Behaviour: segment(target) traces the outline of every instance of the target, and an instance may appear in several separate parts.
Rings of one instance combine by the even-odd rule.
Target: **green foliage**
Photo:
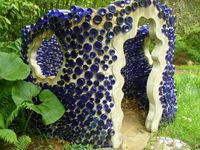
[[[16,55],[14,54],[10,54],[2,52],[0,52],[0,79],[4,79],[9,81],[22,80],[26,78],[29,74],[30,73],[30,69],[28,65],[24,64],[22,60]]]
[[[16,105],[16,106],[20,106],[21,105],[25,102],[31,102],[32,104],[32,98],[36,96],[40,93],[41,88],[38,87],[31,83],[27,82],[17,82],[14,86],[12,90],[12,98]]]
[[[31,138],[28,136],[24,136],[26,135],[19,137],[17,140],[17,136],[16,134],[13,130],[9,129],[0,129],[0,139],[4,141],[14,145],[14,149],[17,150],[25,150],[31,143]]]
[[[26,109],[32,110],[42,115],[45,124],[49,124],[53,123],[59,119],[64,113],[64,108],[60,102],[54,94],[48,90],[40,91],[42,90],[35,85],[34,84],[23,81],[19,81],[12,84],[6,84],[8,85],[12,85],[12,93],[10,93],[16,106],[12,109],[14,110],[8,110],[11,112],[8,114],[5,112],[9,109],[2,108],[4,107],[4,105],[0,104],[0,139],[1,139],[12,144],[14,144],[16,150],[24,150],[31,142],[31,141],[30,137],[24,135],[17,140],[17,136],[15,132],[13,130],[7,129],[16,117],[17,117],[21,110]],[[38,93],[42,103],[38,105],[33,104],[32,98],[38,95]],[[7,102],[5,99],[1,99],[3,97],[2,95],[0,99],[2,102],[6,101]],[[10,89],[7,91],[11,92],[10,88],[6,88],[4,89]],[[2,109],[6,109],[3,112]],[[6,105],[10,105],[9,103]],[[25,127],[26,129],[26,124]]]
[[[1,30],[6,29],[8,29],[11,24],[10,20],[9,20],[5,17],[1,15],[0,16],[0,28]]]
[[[199,123],[200,117],[200,108],[199,110],[200,102],[200,77],[199,79],[200,72],[195,69],[193,73],[193,67],[191,68],[187,67],[187,71],[184,72],[184,70],[179,70],[180,73],[176,74],[175,78],[176,82],[177,94],[178,106],[178,110],[175,122],[171,125],[166,127],[161,128],[159,132],[159,136],[162,136],[176,138],[182,140],[187,143],[192,147],[196,147],[194,146],[199,144],[200,138],[200,121]],[[180,68],[184,68],[186,67],[182,67]]]
[[[23,105],[16,107],[11,113],[8,117],[7,119],[6,117],[6,127],[7,129],[16,117],[17,119],[17,117],[22,109],[23,109]]]
[[[17,140],[17,136],[16,134],[13,130],[7,129],[0,129],[0,139],[4,141],[14,145],[14,149],[17,150],[25,150],[31,143],[31,138],[28,136],[24,136],[26,135],[19,137]]]
[[[8,129],[0,129],[0,139],[2,139],[2,140],[12,144],[17,143],[17,137],[16,133],[12,130]]]
[[[1,112],[0,115],[0,129],[5,128],[6,127],[4,118]]]
[[[176,48],[175,55],[175,60],[177,63],[178,64],[187,64],[188,61],[191,61],[197,64],[200,64],[200,41],[199,43],[200,35],[200,27],[197,28],[193,30],[192,30],[184,36],[181,38],[177,38]],[[186,56],[183,56],[184,55]]]
[[[65,150],[93,150],[93,149],[92,145],[88,145],[74,144],[68,144],[65,146]]]
[[[44,90],[40,92],[41,89],[33,84],[31,83],[23,82],[19,82],[13,87],[12,92],[12,97],[17,107],[21,107],[21,106],[34,111],[42,115],[43,120],[44,124],[48,125],[53,123],[55,122],[64,114],[65,110],[63,106],[57,98],[52,92],[48,90]],[[34,97],[39,95],[40,102],[42,103],[40,104],[35,105],[32,100],[33,96]]]
[[[41,104],[37,105],[27,105],[30,109],[42,115],[43,121],[45,125],[48,125],[53,123],[60,119],[63,115],[65,111],[64,107],[63,106],[57,98],[51,91],[47,90],[44,90],[40,93],[39,98],[41,100]]]
[[[191,29],[191,28],[195,28],[199,26],[200,26],[200,19],[199,15],[200,13],[199,0],[180,0],[176,1],[172,0],[165,0],[168,5],[172,8],[174,12],[177,17],[177,33],[181,36],[183,36],[188,33]]]
[[[34,22],[39,15],[40,17],[40,10],[38,6],[33,3],[30,2],[25,0],[26,1],[18,0],[1,0],[0,5],[0,31],[1,35],[0,36],[0,41],[5,41],[9,40],[13,41],[14,40],[18,37],[20,36],[22,27],[26,25],[26,24],[30,24]]]
[[[190,66],[186,65],[182,65],[180,66],[176,66],[177,71],[178,70],[182,70],[183,72],[183,70],[189,72],[187,71],[191,72],[195,72],[193,73],[198,72],[200,71],[200,66],[198,65],[194,65]]]
[[[24,136],[26,135],[19,137],[17,142],[15,144],[15,150],[25,150],[31,143],[31,138],[28,136]]]
[[[0,90],[1,88],[0,97],[0,112],[4,117],[5,118],[9,118],[9,117],[13,111],[15,108],[16,110],[16,106],[12,99],[11,94],[12,87],[14,84],[14,82],[10,82],[5,80],[0,80]]]
[[[3,103],[4,104],[0,103],[0,138],[7,142],[14,144],[17,150],[22,150],[29,145],[31,141],[29,137],[25,136],[22,137],[17,140],[16,139],[16,133],[8,128],[16,117],[18,116],[21,111],[21,110],[26,109],[32,110],[42,115],[43,119],[43,120],[46,125],[51,124],[58,120],[64,113],[65,111],[63,106],[54,94],[48,90],[40,91],[42,90],[35,85],[34,84],[23,81],[17,81],[19,82],[14,82],[14,84],[3,84],[6,85],[12,85],[12,93],[10,89],[11,88],[6,87],[6,88],[2,90],[5,91],[5,89],[9,89],[8,90],[12,96],[13,102],[15,103],[15,107],[9,107],[4,108],[4,105],[11,105],[13,106],[13,103],[10,104],[5,98],[3,100],[3,94],[2,94],[0,99]],[[35,105],[32,100],[33,97],[38,96],[38,94],[42,103],[38,105]],[[6,97],[10,95],[6,92],[2,92],[8,94],[4,97]],[[8,102],[9,103],[4,103],[4,102]],[[9,110],[9,113],[6,112]],[[26,124],[25,127],[26,129]]]
[[[13,53],[19,55],[20,54],[22,42],[21,39],[16,39],[18,40],[5,42],[0,42],[0,52],[11,53]]]

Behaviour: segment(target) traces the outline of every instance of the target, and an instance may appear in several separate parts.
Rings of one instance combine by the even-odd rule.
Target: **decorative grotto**
[[[140,104],[148,113],[145,125],[147,129],[152,132],[157,132],[160,121],[171,122],[174,118],[177,110],[174,77],[175,68],[173,64],[175,43],[175,17],[169,7],[155,0],[123,0],[114,2],[107,7],[96,10],[89,8],[83,8],[76,6],[71,6],[70,10],[51,10],[34,24],[27,26],[23,29],[23,48],[21,56],[25,63],[30,65],[31,69],[31,73],[27,80],[36,84],[44,89],[49,89],[55,93],[65,107],[66,111],[65,115],[53,125],[43,126],[39,117],[34,118],[36,126],[50,135],[71,141],[72,143],[91,144],[96,148],[112,147],[116,148],[120,147],[122,140],[120,130],[122,125],[123,115],[121,104],[124,94],[130,97],[135,95]],[[148,24],[138,27],[138,23],[141,17],[154,20],[151,25]],[[154,38],[156,44],[152,52],[149,51],[149,37]]]

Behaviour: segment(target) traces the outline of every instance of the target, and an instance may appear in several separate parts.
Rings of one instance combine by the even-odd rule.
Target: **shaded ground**
[[[141,150],[145,148],[150,137],[150,133],[145,129],[145,113],[141,110],[139,109],[137,104],[134,100],[130,100],[124,99],[122,104],[122,108],[124,113],[124,118],[121,133],[122,131],[123,139],[122,150]]]
[[[53,138],[55,139],[47,139],[37,136],[39,137],[31,137],[32,141],[32,143],[28,148],[27,150],[64,150],[65,145],[69,143],[68,142],[61,140]],[[13,146],[8,144],[4,144],[0,143],[0,150],[13,150]]]
[[[68,142],[54,138],[55,139],[45,140],[40,139],[42,140],[40,140],[36,138],[36,140],[35,138],[33,144],[30,145],[28,150],[64,150],[66,144],[70,143]]]
[[[123,135],[123,141],[122,148],[118,149],[120,150],[142,150],[146,146],[147,142],[149,139],[149,134],[145,129],[145,125],[144,127],[145,121],[145,115],[143,111],[139,109],[137,103],[133,100],[124,99],[122,103],[122,109],[124,113],[124,117],[123,124],[121,131]],[[28,150],[64,150],[65,146],[70,143],[65,141],[54,138],[55,139],[47,139],[47,137],[38,135],[38,136],[31,137],[32,139],[32,143],[29,147]],[[0,150],[11,150],[12,146],[5,144],[4,145],[0,144]]]

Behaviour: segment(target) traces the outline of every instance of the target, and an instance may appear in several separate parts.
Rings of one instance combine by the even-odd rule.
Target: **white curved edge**
[[[116,79],[116,83],[114,88],[113,91],[113,97],[115,105],[114,109],[112,111],[112,115],[113,127],[115,131],[115,135],[112,138],[113,149],[114,148],[119,148],[121,145],[123,141],[122,136],[120,131],[122,126],[123,116],[124,118],[123,112],[121,107],[121,103],[124,96],[122,89],[124,85],[124,78],[121,73],[121,69],[125,66],[126,62],[124,51],[124,43],[129,39],[135,36],[137,32],[137,28],[133,28],[133,30],[129,33],[125,34],[121,33],[117,36],[114,39],[112,43],[112,47],[114,47],[118,54],[118,61],[115,62],[113,66],[112,72]]]
[[[124,83],[124,78],[121,73],[121,69],[125,66],[126,62],[124,53],[123,52],[123,43],[125,43],[120,40],[122,39],[118,37],[116,37],[112,44],[113,44],[113,46],[117,52],[118,54],[118,61],[116,61],[113,65],[112,70],[113,74],[116,79],[116,83],[114,87],[112,92],[113,92],[112,96],[115,104],[115,106],[112,111],[111,116],[113,124],[113,128],[115,132],[115,134],[112,138],[111,141],[112,139],[113,148],[119,148],[122,142],[122,136],[120,131],[122,126],[122,123],[124,115],[121,107],[121,103],[124,96],[124,94],[122,90]]]
[[[144,49],[144,54],[147,59],[147,60],[149,64],[149,65],[153,65],[153,62],[149,48],[150,43],[151,41],[149,37],[147,37],[146,39],[145,37],[143,49]],[[151,30],[151,29],[150,28],[150,30]]]
[[[55,34],[49,30],[45,32],[40,35],[39,35],[35,38],[34,38],[32,43],[28,45],[28,51],[27,55],[28,61],[30,65],[32,72],[33,77],[37,79],[37,82],[45,83],[52,84],[50,85],[57,83],[57,82],[59,79],[58,77],[54,76],[50,76],[48,77],[44,76],[39,65],[38,66],[36,58],[37,56],[37,51],[39,47],[40,47],[43,40],[45,39],[49,39]],[[59,69],[58,74],[60,74],[62,73],[62,69]],[[65,61],[64,60],[62,67],[60,68],[63,68],[65,63]]]
[[[148,131],[155,132],[157,131],[162,116],[163,110],[162,105],[160,101],[159,90],[160,84],[162,80],[162,76],[164,69],[166,65],[165,56],[168,49],[169,49],[168,44],[168,38],[163,35],[161,31],[162,27],[166,22],[158,17],[158,11],[152,3],[148,8],[139,8],[134,12],[130,15],[134,18],[133,27],[129,33],[123,34],[122,33],[115,37],[112,44],[114,48],[115,48],[119,55],[119,60],[114,64],[113,69],[113,73],[116,79],[116,84],[113,90],[113,98],[115,103],[115,107],[112,112],[113,127],[115,131],[115,135],[112,138],[113,148],[119,148],[122,142],[122,136],[120,132],[121,126],[122,126],[123,114],[121,107],[121,102],[123,98],[124,94],[122,90],[124,83],[124,79],[121,73],[121,69],[125,66],[126,62],[124,53],[123,48],[124,42],[131,38],[134,38],[137,32],[139,20],[142,17],[149,19],[153,19],[155,23],[152,27],[151,25],[152,31],[149,36],[155,36],[157,40],[156,45],[154,49],[150,55],[148,48],[144,51],[148,59],[150,64],[153,64],[153,67],[148,79],[147,86],[147,94],[149,101],[149,110],[148,115],[146,119],[145,125]]]
[[[147,94],[149,102],[149,110],[148,115],[146,119],[145,125],[148,131],[155,132],[158,130],[158,127],[162,116],[163,110],[161,102],[160,103],[159,89],[163,74],[165,66],[166,66],[165,56],[169,48],[168,43],[168,39],[164,35],[162,32],[162,28],[163,26],[166,22],[158,17],[158,13],[159,13],[156,7],[152,4],[147,8],[138,8],[132,15],[135,21],[133,25],[134,29],[138,27],[138,23],[141,17],[143,17],[147,19],[151,19],[155,22],[151,24],[150,35],[150,36],[155,38],[156,40],[156,45],[154,49],[151,54],[148,52],[151,56],[150,62],[152,60],[153,65],[152,70],[148,78],[147,85]],[[130,32],[129,34],[135,35],[133,30],[133,33]]]
[[[150,36],[155,38],[156,40],[156,45],[154,49],[151,54],[151,55],[153,62],[153,67],[151,72],[148,78],[147,87],[147,94],[149,101],[149,110],[148,115],[146,119],[145,125],[147,129],[148,130],[152,132],[157,132],[160,121],[162,116],[163,110],[162,105],[160,101],[159,90],[161,81],[163,80],[162,78],[164,70],[164,69],[166,65],[165,57],[168,49],[169,49],[168,43],[168,39],[164,35],[162,32],[162,28],[163,26],[166,22],[158,17],[158,11],[155,6],[153,6],[153,4],[147,8],[146,7],[146,11],[141,10],[143,9],[138,9],[144,12],[145,13],[141,16],[144,17],[148,19],[152,18],[154,22],[155,23],[151,24]]]

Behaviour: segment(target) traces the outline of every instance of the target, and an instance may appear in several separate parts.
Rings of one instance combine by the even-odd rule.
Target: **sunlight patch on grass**
[[[176,66],[176,69],[179,70],[187,70],[196,71],[200,71],[200,65],[193,65],[189,66],[187,65],[183,65],[181,66]]]
[[[158,135],[161,136],[166,136],[179,139],[182,140],[187,143],[192,147],[193,147],[194,149],[195,145],[200,144],[200,72],[196,74],[189,73],[183,74],[176,74],[175,76],[177,92],[178,111],[177,114],[176,119],[173,124],[170,125],[166,127],[162,127],[159,131]]]

